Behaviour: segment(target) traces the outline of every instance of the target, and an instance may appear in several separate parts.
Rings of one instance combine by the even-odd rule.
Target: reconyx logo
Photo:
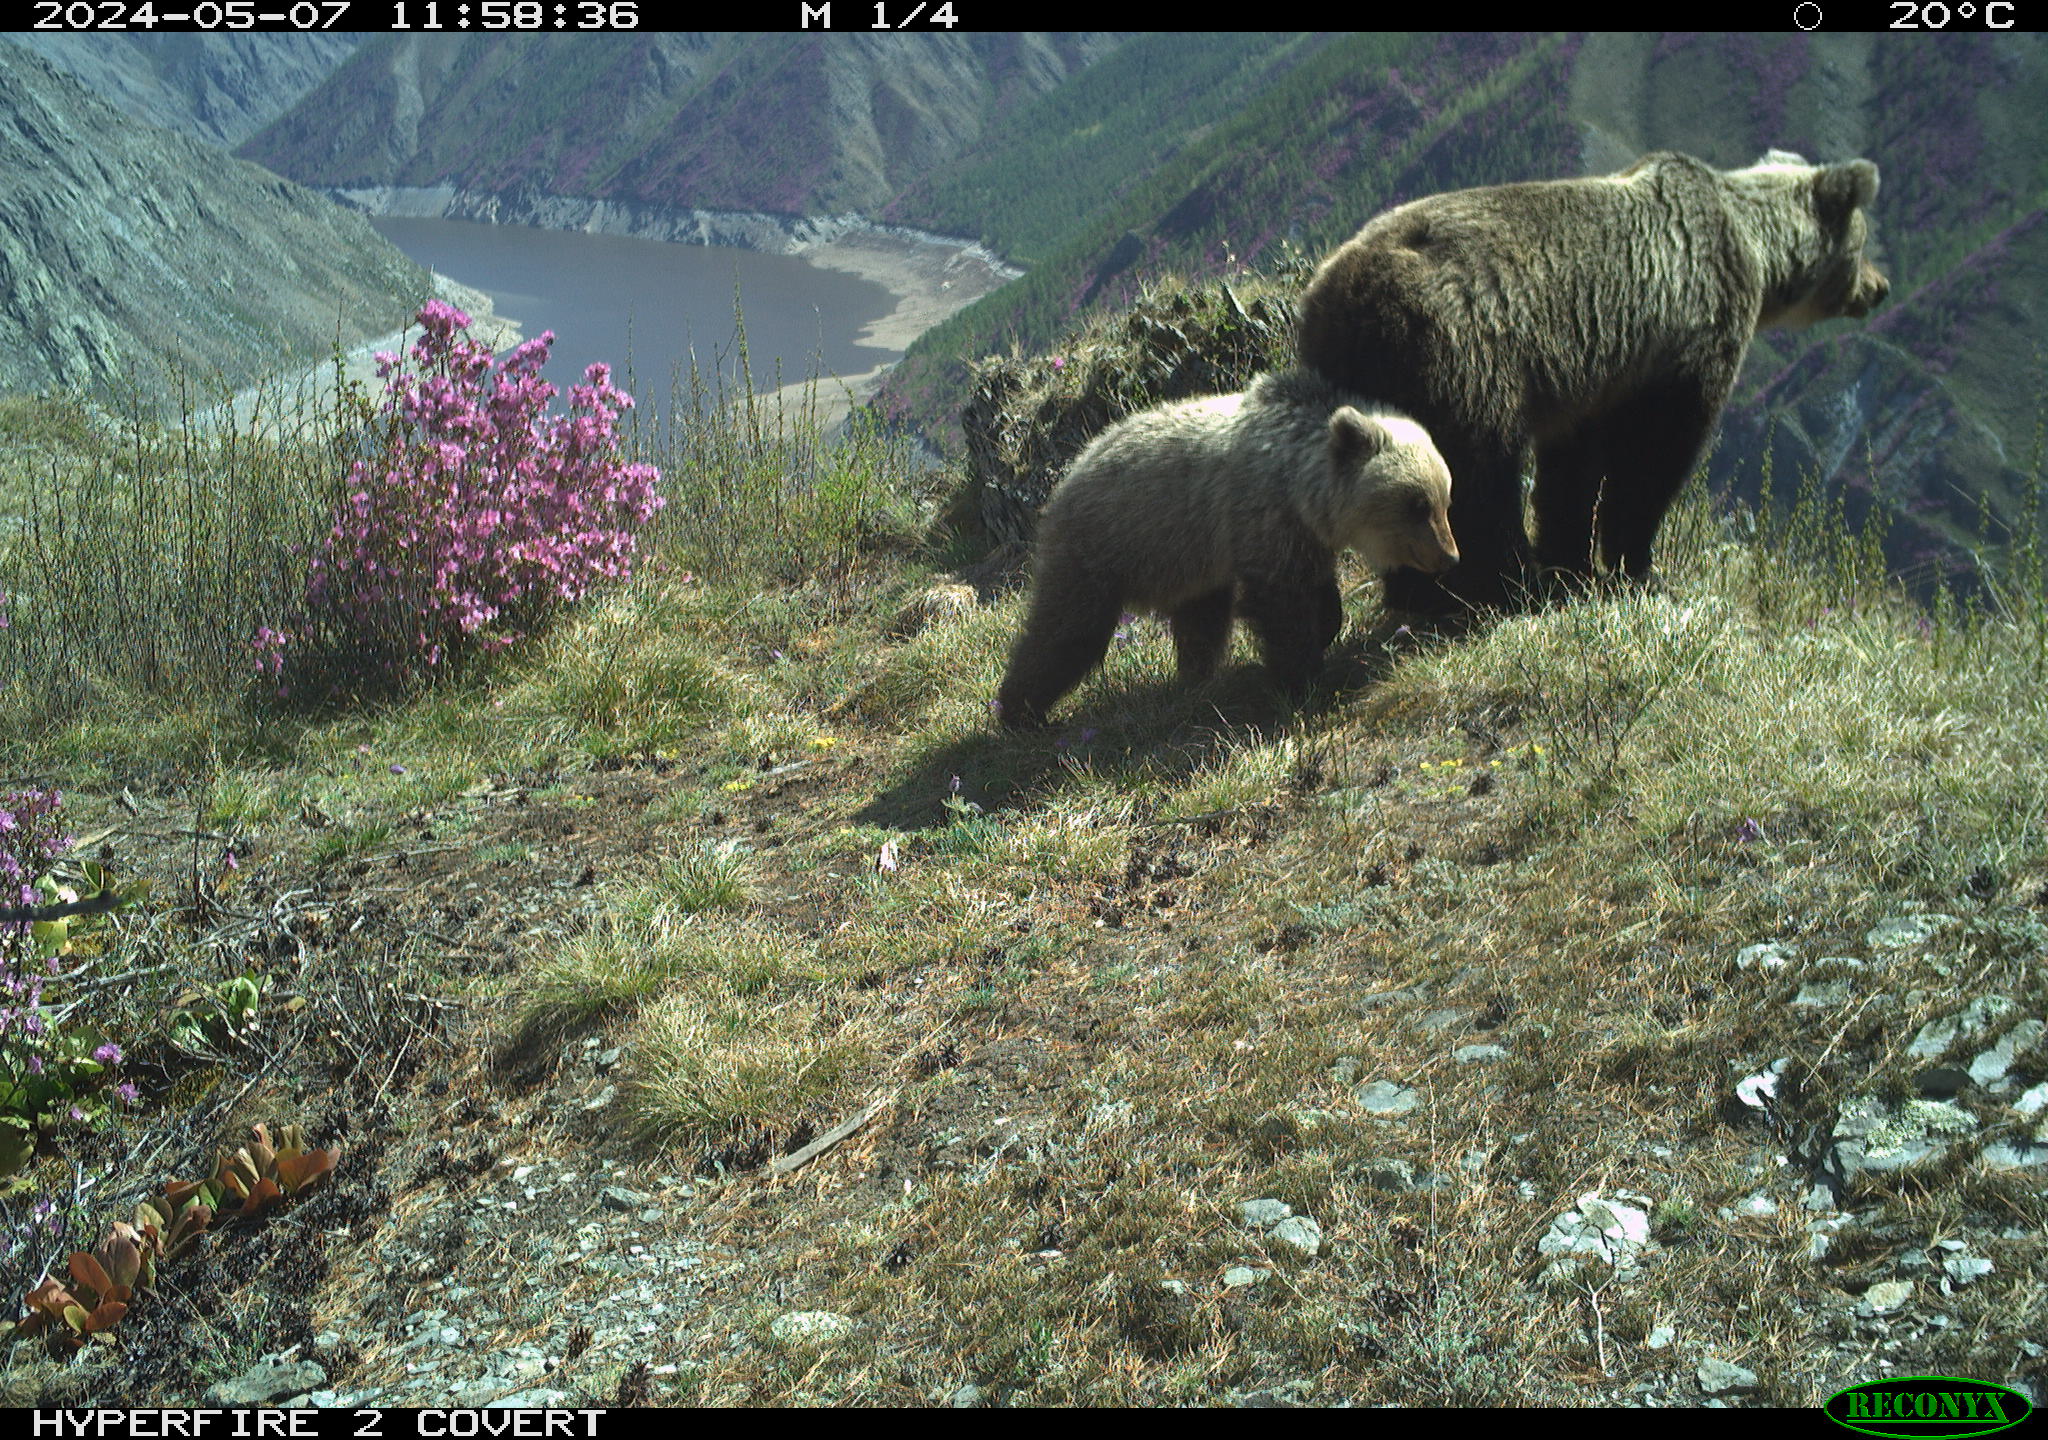
[[[1919,1376],[1868,1382],[1841,1391],[1825,1402],[1824,1413],[1844,1427],[1874,1436],[1960,1440],[1964,1437],[1986,1435],[2016,1425],[2031,1414],[2033,1407],[2025,1396],[2009,1388],[1978,1380],[1938,1376]]]

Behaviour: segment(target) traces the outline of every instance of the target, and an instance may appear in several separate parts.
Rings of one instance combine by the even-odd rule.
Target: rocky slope
[[[860,34],[838,36],[653,34],[572,37],[419,35],[381,37],[368,43],[292,112],[247,142],[239,153],[306,183],[343,187],[456,184],[472,192],[519,190],[701,207],[807,214],[876,209],[922,174],[971,147],[1008,109],[1054,87],[1115,44],[1114,36]]]
[[[143,385],[156,384],[150,367],[165,362],[200,384],[216,375],[235,386],[290,361],[309,361],[342,344],[395,329],[428,290],[428,275],[373,232],[366,221],[316,194],[183,135],[135,121],[26,48],[0,45],[0,390],[119,387],[134,366]]]
[[[0,37],[31,49],[84,82],[91,90],[134,117],[229,149],[286,111],[357,47],[359,35],[339,33],[234,34],[178,33],[69,34],[30,31]]]

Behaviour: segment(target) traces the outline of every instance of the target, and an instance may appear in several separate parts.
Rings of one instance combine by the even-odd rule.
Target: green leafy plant
[[[266,978],[251,973],[218,984],[211,992],[196,992],[181,998],[179,1011],[169,1021],[169,1040],[180,1049],[199,1056],[212,1056],[254,1025]]]

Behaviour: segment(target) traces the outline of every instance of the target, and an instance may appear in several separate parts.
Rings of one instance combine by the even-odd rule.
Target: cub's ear
[[[1352,406],[1346,405],[1335,410],[1329,421],[1329,441],[1332,458],[1341,464],[1352,465],[1362,464],[1373,459],[1391,443],[1391,435],[1385,427]]]
[[[1867,208],[1874,202],[1879,190],[1879,172],[1877,166],[1868,160],[1859,159],[1822,169],[1815,181],[1816,206],[1824,219],[1836,222],[1844,219],[1854,208]]]

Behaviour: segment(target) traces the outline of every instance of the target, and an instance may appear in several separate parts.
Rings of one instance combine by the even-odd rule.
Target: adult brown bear
[[[1703,451],[1757,329],[1864,315],[1887,296],[1888,283],[1863,255],[1879,171],[1867,160],[1820,166],[1775,150],[1751,167],[1722,172],[1684,154],[1654,152],[1613,176],[1500,185],[1431,196],[1382,213],[1323,262],[1304,294],[1298,336],[1300,358],[1335,384],[1407,412],[1430,432],[1457,482],[1451,516],[1463,560],[1442,582],[1408,569],[1388,576],[1388,604],[1422,610],[1516,601],[1530,581],[1520,479],[1525,450],[1535,449],[1536,560],[1548,571],[1590,576],[1596,554],[1634,580],[1648,579],[1658,525]]]
[[[1268,669],[1283,688],[1300,695],[1314,680],[1344,618],[1334,565],[1337,551],[1356,546],[1377,569],[1448,570],[1459,554],[1447,519],[1453,480],[1425,431],[1408,418],[1337,390],[1309,371],[1263,374],[1246,392],[1166,404],[1128,417],[1090,441],[1052,493],[1039,520],[1030,605],[997,699],[1003,725],[1030,729],[1101,661],[1124,610],[1147,609],[1169,617],[1181,678],[1196,683],[1213,673],[1225,653],[1234,614],[1241,614],[1259,640]]]

